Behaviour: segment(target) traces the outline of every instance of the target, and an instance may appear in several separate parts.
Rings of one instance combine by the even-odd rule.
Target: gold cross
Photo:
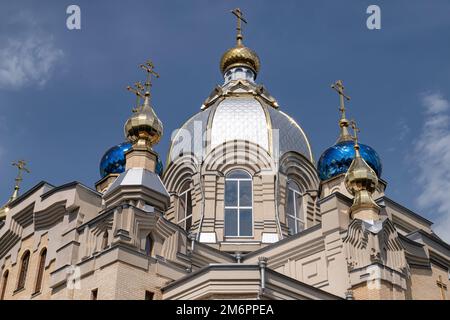
[[[440,289],[442,299],[444,300],[446,299],[445,292],[447,289],[447,285],[442,281],[442,277],[439,275],[438,279],[440,280],[437,281],[437,285]]]
[[[345,88],[342,80],[339,80],[330,86],[339,94],[340,98],[340,105],[339,110],[341,113],[341,119],[345,119],[346,118],[345,113],[345,104],[344,97],[348,102],[350,99],[350,97],[345,94],[344,91]]]
[[[151,77],[152,75],[158,78],[160,77],[159,74],[154,71],[154,65],[151,60],[149,60],[143,64],[142,64],[139,66],[147,72],[147,79],[145,83],[145,86],[147,90],[148,93],[149,91],[149,89],[152,85],[151,81]]]
[[[13,164],[12,165],[17,167],[18,169],[18,174],[16,178],[16,181],[20,181],[23,180],[22,177],[22,172],[24,171],[28,173],[30,173],[30,170],[26,167],[26,163],[24,160],[20,160],[16,162],[11,163]]]
[[[358,134],[360,131],[359,126],[358,128],[355,120],[351,120],[351,122],[350,120],[351,126],[353,130],[354,135],[353,138],[356,146],[357,144],[358,146]]]
[[[141,82],[137,82],[134,84],[135,88],[137,88],[141,93],[144,89],[144,87]]]
[[[141,98],[144,98],[144,94],[142,93],[144,89],[143,84],[142,86],[141,82],[137,82],[134,84],[134,88],[130,86],[127,86],[127,90],[134,93],[135,94],[137,99],[136,104],[136,108],[133,108],[132,112],[137,112],[137,108],[139,107]]]
[[[237,29],[236,27],[237,33],[237,37],[236,37],[238,45],[241,45],[242,43],[243,36],[242,34],[242,30],[241,21],[247,24],[247,21],[244,19],[242,11],[238,8],[235,8],[235,9],[231,11],[237,18]]]
[[[16,184],[15,182],[14,192],[10,199],[10,201],[14,200],[18,196],[18,192],[20,188],[20,184],[23,179],[22,176],[22,172],[24,171],[28,173],[30,173],[30,171],[26,166],[26,162],[23,160],[19,160],[17,161],[12,163],[12,165],[17,167],[18,169],[18,174],[16,178],[15,179]]]

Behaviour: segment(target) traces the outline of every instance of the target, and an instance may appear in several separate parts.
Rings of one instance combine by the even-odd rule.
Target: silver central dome
[[[249,86],[244,88],[243,83],[232,82],[221,87],[219,91],[224,90],[232,91],[240,94],[234,95],[228,95],[224,98],[215,100],[214,95],[206,100],[211,104],[189,119],[173,137],[168,160],[168,164],[181,154],[193,152],[198,158],[202,158],[218,146],[228,141],[239,140],[244,140],[258,145],[269,153],[272,157],[281,156],[286,152],[293,151],[302,155],[312,163],[314,163],[311,147],[305,134],[297,122],[277,108],[262,99],[256,97],[250,92],[257,87],[249,82],[244,83]],[[225,92],[217,92],[217,96]]]
[[[270,129],[268,125],[268,120],[263,108],[259,102],[252,97],[230,97],[219,103],[215,110],[211,125],[211,139],[210,148],[213,149],[217,146],[227,141],[236,140],[243,140],[252,142],[269,151],[269,135]]]

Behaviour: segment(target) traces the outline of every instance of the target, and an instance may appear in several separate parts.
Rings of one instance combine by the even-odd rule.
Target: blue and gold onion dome
[[[129,150],[133,145],[129,142],[124,142],[110,148],[110,149],[106,151],[102,158],[100,162],[100,174],[102,178],[110,174],[114,173],[119,174],[125,171],[126,161],[125,152]],[[161,161],[158,156],[156,167],[156,173],[161,177],[163,170],[163,165]]]
[[[320,179],[323,181],[331,178],[343,173],[346,173],[352,162],[355,155],[354,144],[353,140],[337,142],[336,144],[328,148],[321,156],[318,162],[318,166],[317,167]],[[378,177],[380,177],[382,172],[382,164],[378,153],[371,147],[363,144],[359,144],[361,157],[365,160],[368,165],[374,170]]]

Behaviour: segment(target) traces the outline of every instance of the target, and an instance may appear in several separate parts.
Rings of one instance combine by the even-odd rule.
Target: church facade
[[[450,246],[432,231],[432,222],[397,203],[385,194],[387,182],[383,180],[381,159],[374,149],[359,142],[357,123],[347,120],[345,102],[348,98],[341,80],[332,85],[340,100],[341,111],[338,140],[315,161],[307,136],[297,121],[285,113],[265,87],[256,81],[260,66],[259,56],[243,44],[241,23],[245,21],[240,10],[234,9],[237,20],[236,45],[224,53],[219,64],[225,81],[214,88],[197,113],[184,123],[173,137],[165,165],[152,147],[163,137],[163,126],[151,102],[152,80],[158,76],[151,61],[140,65],[147,75],[146,82],[127,88],[136,95],[138,103],[124,126],[126,141],[109,149],[101,159],[100,168],[101,178],[93,189],[75,181],[56,187],[45,181],[18,195],[21,174],[26,168],[23,162],[17,163],[19,174],[13,196],[0,210],[0,299],[156,299],[310,299],[401,300],[422,299],[449,300]]]

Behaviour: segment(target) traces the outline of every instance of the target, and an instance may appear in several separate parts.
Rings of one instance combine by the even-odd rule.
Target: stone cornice
[[[57,192],[69,189],[74,187],[79,186],[92,193],[100,197],[102,196],[102,194],[93,189],[90,188],[77,181],[74,181],[67,183],[57,187],[53,187],[52,189],[41,195],[41,199],[43,200],[56,193]]]
[[[264,252],[266,252],[275,248],[279,246],[293,241],[308,234],[321,229],[322,225],[319,223],[296,234],[285,238],[279,241],[272,244],[267,245],[267,246],[247,254],[242,257],[242,261],[247,260],[252,257],[259,255]]]
[[[288,295],[292,294],[296,296],[300,295],[300,296],[304,295],[305,297],[312,296],[318,299],[341,299],[341,298],[308,284],[302,282],[288,276],[284,275],[269,268],[265,267],[265,283],[267,291],[283,292],[283,293]],[[229,272],[233,273],[247,271],[253,271],[256,275],[246,282],[246,288],[251,291],[248,286],[249,282],[253,280],[255,287],[259,287],[260,283],[260,271],[261,267],[257,264],[247,264],[235,263],[233,264],[211,264],[201,269],[187,275],[182,278],[167,285],[161,289],[164,294],[173,289],[177,290],[180,287],[193,281],[193,280],[209,273],[217,272]],[[289,287],[294,290],[300,290],[300,292],[286,292],[285,288],[281,288],[276,284],[279,282],[285,284],[289,283]],[[221,277],[221,282],[231,282],[237,289],[238,285],[235,279],[226,277]],[[212,286],[211,290],[214,291],[214,286],[218,285],[216,277],[208,280],[208,283]],[[195,288],[187,288],[183,290],[184,293],[196,290]],[[263,291],[261,295],[265,295]]]
[[[9,207],[11,208],[15,206],[30,196],[35,192],[45,185],[50,186],[48,187],[54,188],[54,186],[45,181],[42,181],[40,182],[30,189],[26,191],[26,192],[19,196],[14,200],[9,203],[8,206]]]
[[[343,194],[339,192],[334,192],[327,196],[318,200],[317,203],[319,205],[333,198],[336,198],[344,202],[350,206],[352,205],[353,201],[352,199]]]
[[[400,204],[389,198],[385,196],[381,198],[384,200],[384,201],[389,203],[396,207],[402,211],[402,213],[405,213],[416,219],[421,221],[430,226],[430,228],[432,224],[433,226],[433,222],[416,213]]]

